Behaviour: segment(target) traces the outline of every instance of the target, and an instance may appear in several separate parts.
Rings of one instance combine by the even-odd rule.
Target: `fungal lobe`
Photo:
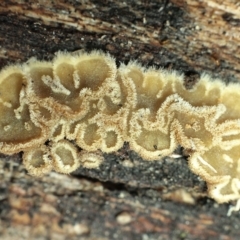
[[[45,138],[45,134],[40,125],[32,121],[31,116],[31,111],[26,97],[26,93],[25,89],[27,84],[24,74],[20,66],[12,66],[14,67],[9,67],[3,70],[0,74],[0,129],[1,127],[0,136],[0,151],[7,154],[11,154],[16,153],[34,145],[38,144],[41,139]]]

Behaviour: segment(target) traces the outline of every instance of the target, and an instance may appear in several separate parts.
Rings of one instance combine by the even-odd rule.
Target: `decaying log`
[[[239,212],[227,217],[227,213],[231,203],[219,205],[207,197],[206,185],[203,180],[191,173],[187,166],[187,157],[180,147],[173,155],[156,162],[144,161],[125,144],[117,153],[104,154],[105,162],[96,170],[79,169],[71,175],[52,173],[41,178],[30,177],[21,164],[21,153],[13,156],[0,155],[0,239],[136,239],[238,239],[240,232]],[[99,49],[108,52],[116,58],[117,64],[134,59],[146,66],[152,66],[178,70],[186,74],[186,86],[191,86],[202,71],[227,82],[240,80],[239,64],[240,56],[239,46],[240,6],[237,0],[210,0],[196,1],[192,0],[150,1],[81,1],[61,0],[53,1],[31,1],[5,0],[0,2],[0,68],[12,63],[22,63],[32,57],[40,59],[52,59],[56,51],[70,51]]]

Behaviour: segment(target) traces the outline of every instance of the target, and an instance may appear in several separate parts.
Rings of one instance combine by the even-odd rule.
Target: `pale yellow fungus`
[[[52,163],[50,155],[49,149],[47,146],[43,145],[40,147],[33,148],[30,150],[25,150],[23,156],[23,162],[25,166],[29,173],[30,174],[36,176],[42,176],[47,173],[49,173],[52,169]]]
[[[104,160],[104,159],[101,153],[97,151],[93,152],[82,151],[80,154],[79,158],[81,163],[82,166],[83,164],[83,167],[91,169],[92,168],[98,168]]]
[[[117,150],[122,147],[124,142],[129,142],[131,148],[146,160],[158,160],[167,155],[171,154],[179,144],[189,151],[189,166],[192,171],[200,176],[207,182],[210,196],[220,203],[232,200],[240,200],[240,106],[238,102],[240,98],[240,84],[225,85],[222,81],[213,79],[203,74],[191,90],[184,87],[184,76],[177,72],[152,69],[146,69],[134,62],[116,67],[115,60],[109,55],[94,51],[90,54],[84,53],[58,53],[52,62],[43,62],[32,59],[20,66],[10,66],[3,69],[0,73],[0,153],[11,154],[23,151],[23,162],[30,174],[40,176],[48,172],[53,168],[56,172],[69,173],[77,169],[80,165],[87,168],[97,168],[102,163],[103,158],[99,151],[109,153]]]
[[[2,70],[0,74],[0,128],[1,126],[0,135],[0,152],[7,154],[11,154],[19,152],[24,150],[30,147],[36,146],[47,140],[46,127],[42,126],[39,122],[34,121],[34,117],[32,115],[31,106],[27,100],[26,87],[28,83],[23,70],[21,66],[10,66]]]
[[[77,169],[80,165],[79,157],[77,148],[70,142],[65,140],[61,140],[61,141],[54,143],[52,147],[51,146],[52,165],[55,171],[62,173],[70,173]]]

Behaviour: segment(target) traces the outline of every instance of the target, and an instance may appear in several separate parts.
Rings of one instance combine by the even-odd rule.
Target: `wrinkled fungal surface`
[[[110,55],[95,51],[90,53],[73,54],[67,53],[58,53],[52,62],[43,62],[33,59],[22,65],[9,66],[4,68],[0,73],[0,152],[6,154],[12,154],[23,151],[23,162],[30,174],[40,176],[52,170],[63,173],[71,173],[80,166],[88,168],[97,168],[104,159],[100,153],[101,151],[107,153],[115,151],[122,147],[124,142],[129,142],[131,148],[147,160],[159,160],[166,155],[171,154],[179,144],[190,152],[189,161],[189,166],[192,171],[202,177],[208,184],[209,195],[220,203],[240,199],[240,104],[236,104],[240,98],[240,85],[231,83],[227,86],[219,80],[203,75],[191,90],[184,88],[183,77],[179,72],[150,69],[146,69],[134,62],[116,67],[115,61]]]

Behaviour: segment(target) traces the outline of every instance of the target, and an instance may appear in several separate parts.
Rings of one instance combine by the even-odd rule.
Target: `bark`
[[[191,173],[187,166],[187,159],[180,147],[173,155],[154,162],[143,160],[125,144],[118,152],[104,155],[105,161],[98,170],[79,169],[71,175],[52,173],[42,178],[35,178],[28,175],[21,163],[21,154],[10,156],[0,155],[0,239],[149,239],[237,239],[240,234],[238,213],[233,213],[230,217],[226,216],[230,204],[218,204],[207,197],[205,183],[198,177]],[[75,51],[81,49],[88,51],[98,49],[108,52],[116,58],[118,64],[134,59],[144,65],[178,70],[184,73],[187,86],[191,86],[202,72],[221,78],[226,82],[238,81],[240,74],[239,69],[240,57],[239,44],[240,8],[237,0],[222,1],[218,0],[207,0],[197,1],[193,0],[149,1],[96,1],[92,0],[78,1],[67,0],[45,1],[32,1],[6,0],[0,2],[0,68],[12,63],[21,63],[34,56],[40,59],[52,59],[56,51]]]

